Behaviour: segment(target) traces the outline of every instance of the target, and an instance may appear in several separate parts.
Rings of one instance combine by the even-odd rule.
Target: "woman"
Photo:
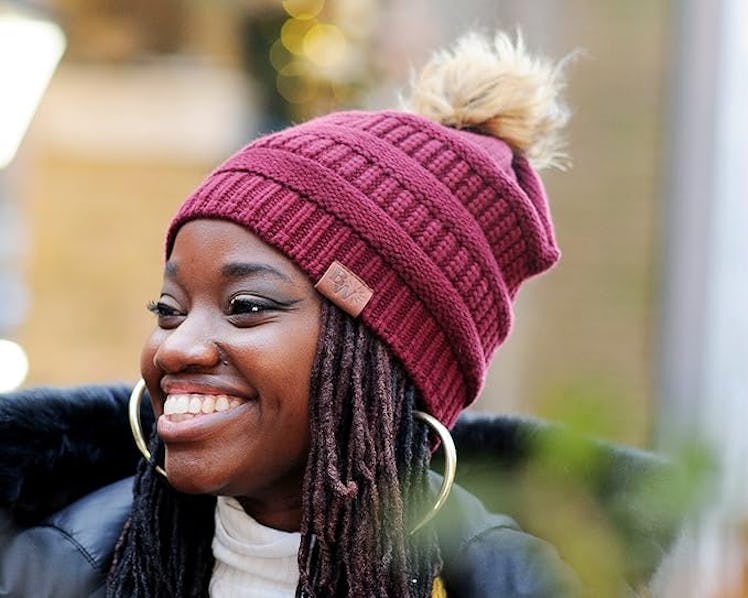
[[[160,297],[151,306],[158,323],[142,354],[141,367],[156,415],[168,484],[150,465],[140,470],[136,506],[117,553],[109,582],[112,595],[141,594],[150,589],[182,596],[193,590],[233,596],[242,588],[263,587],[272,595],[361,596],[429,596],[441,567],[434,531],[409,532],[427,508],[427,476],[431,445],[426,426],[415,423],[412,410],[422,408],[449,427],[480,390],[488,357],[508,333],[511,300],[522,280],[551,266],[558,257],[543,192],[525,154],[551,163],[557,156],[553,135],[567,116],[555,98],[559,72],[526,56],[521,45],[499,35],[493,44],[472,35],[427,67],[412,102],[439,123],[410,113],[337,113],[253,142],[216,170],[182,205],[168,232],[164,281]],[[260,536],[279,550],[269,562],[250,540]]]
[[[557,95],[562,84],[560,67],[527,55],[522,44],[500,34],[492,42],[471,34],[433,59],[417,79],[408,111],[339,112],[262,138],[239,151],[210,175],[181,206],[168,231],[163,287],[150,307],[157,324],[142,353],[141,369],[158,425],[135,477],[133,506],[118,540],[107,582],[109,596],[444,596],[510,596],[567,596],[580,591],[571,573],[549,546],[519,531],[509,519],[487,514],[475,499],[456,489],[446,510],[429,522],[440,481],[429,481],[429,463],[438,441],[422,418],[431,416],[449,428],[480,392],[489,360],[509,332],[513,300],[523,280],[550,268],[559,257],[543,187],[533,168],[562,162],[558,134],[568,116]],[[135,392],[132,407],[137,412],[140,393]]]

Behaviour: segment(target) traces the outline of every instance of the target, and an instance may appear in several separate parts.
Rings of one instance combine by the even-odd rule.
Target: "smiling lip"
[[[239,400],[232,396],[234,403],[227,409],[222,411],[216,410],[210,413],[188,414],[164,414],[159,417],[157,423],[157,431],[160,438],[166,443],[181,443],[198,441],[208,437],[220,435],[222,427],[228,425],[239,417],[256,408],[258,402],[254,400]],[[226,395],[218,395],[219,399]],[[166,398],[168,402],[172,395]]]
[[[227,411],[240,405],[245,401],[237,397],[224,394],[179,393],[168,394],[163,406],[163,415],[174,421],[183,421],[192,417]]]
[[[254,397],[247,397],[245,393],[225,385],[210,384],[200,380],[176,380],[166,377],[161,380],[161,388],[166,396],[163,403],[163,414],[159,417],[157,425],[158,434],[165,443],[189,442],[199,440],[204,437],[220,433],[220,428],[255,406],[257,402]]]
[[[220,395],[222,394],[239,399],[246,399],[251,398],[248,389],[231,384],[230,380],[221,379],[210,377],[189,377],[183,376],[165,375],[159,383],[164,395],[190,394],[209,395]]]

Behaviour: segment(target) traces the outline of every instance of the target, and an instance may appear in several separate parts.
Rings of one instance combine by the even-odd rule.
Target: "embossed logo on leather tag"
[[[360,278],[338,261],[334,261],[328,268],[315,286],[317,290],[348,314],[354,317],[358,316],[372,297],[374,291]]]

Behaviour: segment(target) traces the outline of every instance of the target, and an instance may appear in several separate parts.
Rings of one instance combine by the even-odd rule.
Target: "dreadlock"
[[[430,447],[427,428],[412,417],[418,396],[409,378],[387,348],[357,320],[350,317],[328,302],[323,300],[320,335],[310,384],[310,425],[313,432],[303,487],[303,510],[299,559],[300,576],[297,597],[428,597],[441,564],[435,533],[427,527],[412,535],[408,533],[428,505],[428,470]],[[152,465],[143,461],[139,466],[134,485],[134,506],[117,546],[108,581],[108,595],[149,598],[207,596],[214,560],[211,549],[214,528],[215,497],[187,495],[174,490]],[[154,432],[151,441],[151,453],[161,455],[164,447]]]
[[[107,584],[107,595],[118,597],[128,596],[145,598],[206,596],[214,562],[211,546],[214,530],[215,497],[203,495],[189,495],[175,491],[152,464],[142,460],[138,467],[133,489],[134,500],[132,510],[117,545]],[[163,445],[154,432],[150,441],[150,449],[153,455],[163,456]]]
[[[312,373],[310,401],[312,440],[304,484],[304,509],[301,531],[299,596],[420,597],[430,596],[432,583],[439,564],[437,542],[430,531],[411,536],[408,531],[415,523],[425,499],[430,448],[427,428],[412,418],[417,395],[407,376],[387,348],[356,319],[351,318],[330,304],[324,301],[320,344]]]

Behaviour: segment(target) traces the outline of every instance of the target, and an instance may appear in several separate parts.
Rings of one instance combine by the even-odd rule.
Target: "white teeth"
[[[168,395],[164,403],[163,411],[164,415],[188,414],[210,414],[216,412],[226,411],[242,404],[242,400],[235,397],[230,397],[226,395],[179,394]]]
[[[215,397],[210,395],[204,397],[202,403],[201,407],[201,411],[206,414],[213,413],[215,409]]]
[[[202,402],[199,396],[192,395],[189,405],[189,413],[196,414],[201,412]]]
[[[179,414],[187,413],[189,408],[189,396],[185,395],[179,395],[176,400],[174,409],[174,413]]]

